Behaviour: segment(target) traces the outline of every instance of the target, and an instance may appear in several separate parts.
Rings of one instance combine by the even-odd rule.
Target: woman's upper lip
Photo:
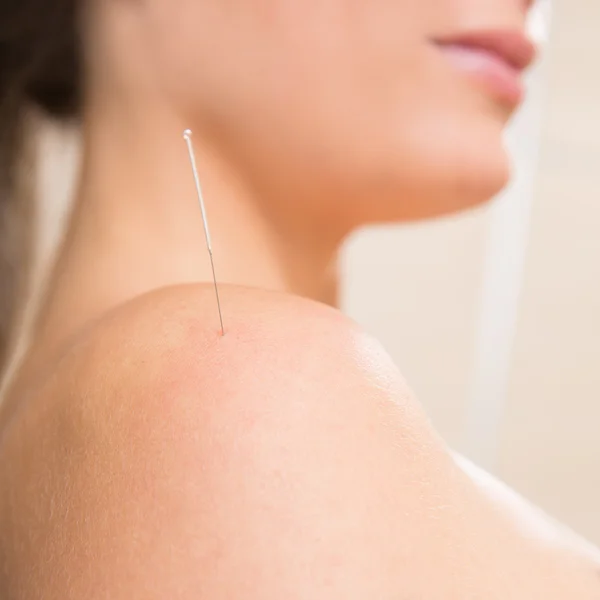
[[[482,50],[496,54],[511,66],[522,71],[528,68],[535,60],[537,53],[537,49],[534,43],[520,30],[483,30],[463,33],[449,37],[437,38],[435,43],[442,46],[451,45]]]

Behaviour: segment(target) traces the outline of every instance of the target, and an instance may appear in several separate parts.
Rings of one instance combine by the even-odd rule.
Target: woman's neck
[[[141,118],[132,117],[124,126],[123,120],[91,120],[85,130],[84,161],[72,218],[33,333],[34,340],[53,347],[85,324],[118,305],[153,289],[175,284],[213,281],[203,230],[202,219],[182,127],[154,119],[150,130]],[[306,227],[297,215],[273,216],[252,195],[242,181],[198,135],[194,143],[209,221],[219,284],[235,284],[290,292],[332,304],[336,303],[335,257],[340,238],[331,240],[323,228]]]

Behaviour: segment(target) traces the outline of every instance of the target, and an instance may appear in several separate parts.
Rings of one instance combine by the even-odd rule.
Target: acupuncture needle
[[[225,336],[220,299],[215,268],[211,239],[205,205],[199,178],[192,141],[192,131],[187,128],[183,136],[186,142],[196,187],[197,194],[201,210],[207,247],[210,258],[211,266],[216,297],[222,336]]]

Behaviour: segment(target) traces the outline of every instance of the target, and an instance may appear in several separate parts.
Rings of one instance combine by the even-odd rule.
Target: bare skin
[[[88,75],[83,123],[84,159],[72,217],[34,327],[31,344],[0,410],[0,595],[4,600],[138,598],[273,599],[600,600],[596,553],[470,466],[462,468],[435,433],[394,365],[378,344],[334,308],[337,294],[336,255],[346,235],[365,223],[431,217],[481,203],[502,187],[508,174],[500,136],[512,110],[453,72],[431,41],[432,36],[476,27],[523,28],[528,2],[496,0],[328,2],[146,0],[91,2],[85,31]],[[214,240],[227,335],[220,338],[210,270],[182,132],[192,127]]]
[[[3,424],[0,448],[3,598],[23,600],[38,598],[308,598],[547,599],[600,599],[600,587],[595,560],[522,504],[483,490],[461,471],[434,432],[393,364],[375,341],[333,309],[284,295],[227,287],[222,292],[228,323],[227,337],[221,339],[213,324],[214,297],[208,285],[159,290],[122,306],[78,338],[49,371],[23,386],[24,400]]]

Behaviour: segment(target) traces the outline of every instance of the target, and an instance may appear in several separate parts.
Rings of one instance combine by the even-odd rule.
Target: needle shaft
[[[205,235],[207,247],[210,258],[212,272],[215,291],[222,335],[225,336],[221,306],[216,275],[211,239],[205,205],[199,178],[192,141],[192,131],[188,129],[184,133],[184,138],[187,145],[199,202],[201,210]]]

